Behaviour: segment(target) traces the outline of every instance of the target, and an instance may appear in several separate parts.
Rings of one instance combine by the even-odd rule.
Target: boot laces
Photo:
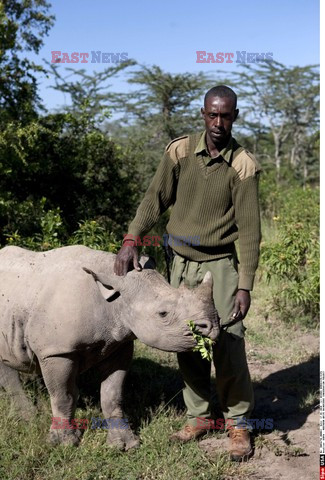
[[[231,436],[233,441],[236,442],[241,442],[243,438],[244,439],[246,432],[246,430],[244,429],[239,429],[234,428],[232,431]]]

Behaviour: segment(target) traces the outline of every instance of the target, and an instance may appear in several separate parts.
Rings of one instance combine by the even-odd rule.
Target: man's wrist
[[[135,240],[133,235],[131,234],[125,234],[122,243],[123,246],[135,246]]]
[[[243,272],[240,271],[239,273],[238,290],[245,290],[249,291],[253,290],[254,280],[255,275],[247,274]]]

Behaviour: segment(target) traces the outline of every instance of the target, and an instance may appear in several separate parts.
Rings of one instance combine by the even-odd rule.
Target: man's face
[[[228,139],[231,132],[233,122],[236,120],[239,110],[235,108],[234,102],[231,98],[225,97],[220,98],[220,97],[213,96],[207,98],[204,108],[201,108],[201,113],[204,120],[208,138],[214,145],[223,144]]]

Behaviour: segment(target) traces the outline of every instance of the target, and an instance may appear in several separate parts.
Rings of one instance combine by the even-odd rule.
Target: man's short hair
[[[226,97],[232,99],[234,103],[234,107],[236,110],[237,104],[237,96],[235,92],[230,88],[224,85],[217,85],[219,86],[212,87],[205,95],[204,101],[204,105],[205,105],[208,98],[215,97],[223,98]]]

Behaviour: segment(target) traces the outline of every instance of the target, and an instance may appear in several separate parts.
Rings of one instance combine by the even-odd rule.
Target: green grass
[[[86,430],[78,448],[67,446],[52,447],[47,442],[48,429],[51,423],[51,413],[48,395],[43,386],[35,380],[27,384],[27,390],[30,396],[38,400],[38,414],[29,422],[22,421],[13,413],[6,415],[10,410],[10,403],[7,395],[1,392],[0,399],[0,451],[0,480],[173,480],[245,478],[246,467],[231,463],[224,452],[216,452],[212,455],[206,455],[194,441],[184,445],[169,442],[169,435],[183,426],[185,419],[184,406],[182,402],[182,381],[178,370],[176,355],[151,349],[136,341],[135,358],[125,386],[126,411],[134,428],[141,439],[140,447],[124,453],[106,445],[106,430]],[[81,382],[82,406],[76,410],[75,418],[88,418],[101,416],[99,405],[98,387],[91,373],[85,375]]]
[[[264,363],[272,363],[277,362],[289,365],[305,361],[311,356],[311,352],[319,342],[319,328],[315,327],[314,323],[298,323],[283,321],[278,312],[275,312],[272,307],[271,296],[272,287],[264,282],[260,277],[260,272],[258,271],[256,284],[252,294],[252,304],[249,313],[245,320],[246,332],[246,345],[247,355],[249,360],[258,360]],[[307,334],[313,342],[312,347],[304,339]]]
[[[1,447],[0,478],[4,480],[94,480],[105,479],[124,480],[153,479],[179,480],[198,479],[222,479],[234,474],[234,478],[238,478],[237,474],[239,467],[230,463],[225,454],[216,454],[213,459],[206,457],[194,441],[185,445],[171,444],[168,439],[173,430],[181,426],[184,420],[172,407],[166,407],[162,412],[153,412],[151,421],[143,421],[140,428],[141,447],[124,453],[109,447],[105,444],[106,434],[104,430],[86,430],[79,448],[67,446],[51,447],[45,442],[51,415],[48,401],[44,398],[40,406],[40,413],[30,422],[23,422],[13,417],[1,416],[0,427],[0,443]],[[98,415],[98,411],[90,408],[84,410],[78,409],[75,417],[84,418]],[[9,400],[2,395],[0,402],[1,412],[8,411]]]

